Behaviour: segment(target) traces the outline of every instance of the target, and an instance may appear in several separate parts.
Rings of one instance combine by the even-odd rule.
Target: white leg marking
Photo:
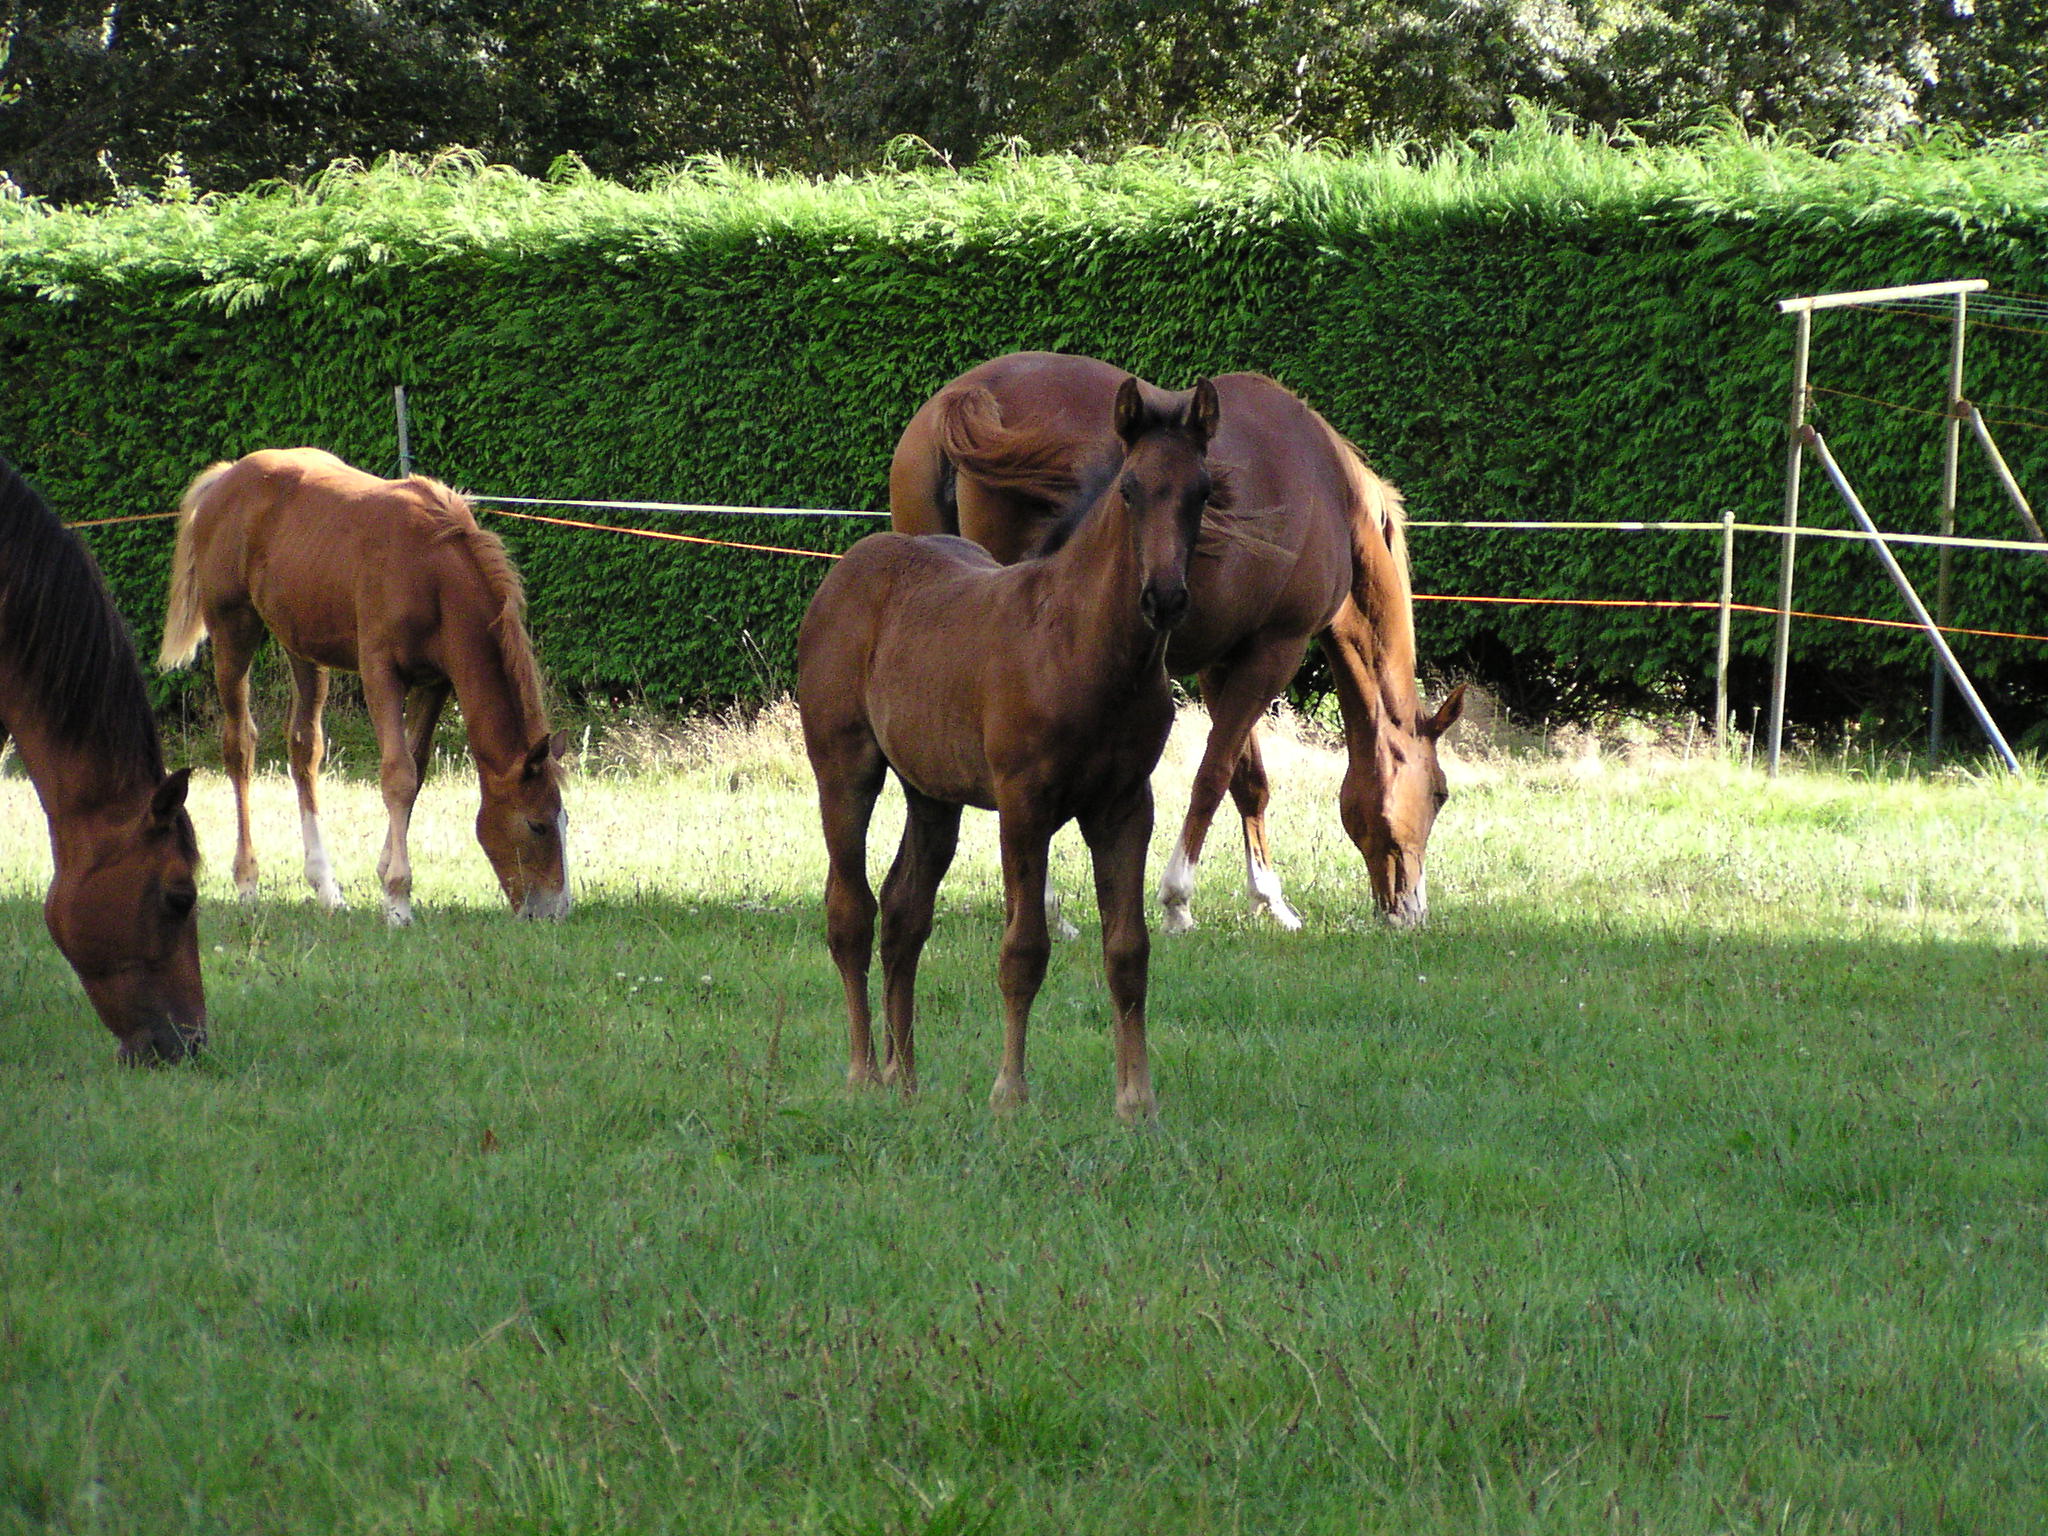
[[[1257,859],[1248,844],[1246,850],[1247,885],[1250,907],[1254,915],[1263,907],[1282,929],[1297,932],[1303,925],[1301,919],[1285,899],[1277,872]]]
[[[1080,930],[1062,913],[1062,897],[1048,885],[1045,895],[1045,911],[1047,926],[1053,936],[1062,940],[1069,940],[1079,937]]]
[[[344,902],[331,868],[316,814],[302,809],[302,834],[305,850],[305,871],[308,882],[322,906],[331,911],[343,906]]]
[[[1186,932],[1196,925],[1188,908],[1194,887],[1194,863],[1188,859],[1183,844],[1177,843],[1162,875],[1159,894],[1163,909],[1162,927],[1169,932]]]
[[[385,913],[388,926],[395,928],[409,927],[413,920],[412,906],[408,898],[392,897],[387,893],[385,904]]]

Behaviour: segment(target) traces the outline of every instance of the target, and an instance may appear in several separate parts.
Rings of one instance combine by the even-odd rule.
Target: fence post
[[[398,450],[399,478],[408,478],[412,472],[409,438],[409,424],[405,387],[401,384],[394,386]]]
[[[1728,708],[1728,676],[1730,656],[1731,614],[1734,555],[1734,508],[1723,508],[1722,561],[1717,640],[1715,717],[1714,732],[1717,749],[1725,756],[1727,745]]]
[[[1944,538],[1955,536],[1967,305],[1967,293],[1957,292],[1952,334],[1948,394],[1945,413],[1945,451],[1939,531]],[[1938,655],[1932,665],[1929,738],[1929,761],[1938,761],[1942,753],[1947,671]],[[1944,628],[1952,624],[1952,547],[1943,544],[1938,552],[1935,610],[1935,622]]]
[[[1812,314],[1811,306],[1797,310],[1793,386],[1789,415],[1787,462],[1777,616],[1774,642],[1767,771],[1774,778],[1778,773],[1781,755],[1789,652],[1789,639],[1801,473],[1804,452]]]

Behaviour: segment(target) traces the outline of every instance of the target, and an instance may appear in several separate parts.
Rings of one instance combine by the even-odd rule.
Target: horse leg
[[[380,750],[380,784],[388,818],[387,838],[378,865],[388,925],[395,927],[409,926],[412,920],[411,894],[412,878],[408,847],[409,819],[421,784],[404,730],[405,683],[393,669],[366,659],[361,673],[365,703]]]
[[[825,897],[828,948],[841,977],[849,1023],[849,1086],[880,1084],[872,1041],[868,975],[873,945],[876,902],[866,874],[866,838],[886,767],[877,743],[864,731],[843,733],[840,752],[812,754],[828,861]]]
[[[319,823],[317,781],[325,750],[321,719],[328,694],[329,676],[327,669],[292,655],[289,659],[295,688],[290,726],[290,763],[300,811],[306,877],[322,906],[331,911],[344,905],[322,838]]]
[[[263,631],[252,615],[207,615],[212,640],[216,687],[222,710],[222,763],[232,786],[236,802],[237,840],[232,876],[242,899],[254,899],[258,888],[258,864],[253,849],[249,803],[249,782],[253,772],[257,730],[249,705],[248,672]]]
[[[999,803],[1001,852],[1005,894],[1006,922],[999,962],[998,977],[1004,1012],[1003,1063],[991,1093],[991,1107],[1000,1114],[1026,1103],[1025,1047],[1030,1009],[1043,980],[1050,948],[1046,919],[1045,890],[1050,832],[1030,811],[1028,802],[1021,804]]]
[[[1196,869],[1214,815],[1237,770],[1247,742],[1263,712],[1292,679],[1306,649],[1306,638],[1288,637],[1241,651],[1235,660],[1211,668],[1201,674],[1202,692],[1211,717],[1211,729],[1191,789],[1189,806],[1178,841],[1163,873],[1160,889],[1164,927],[1171,932],[1187,931],[1195,925],[1189,910]]]
[[[1270,789],[1259,744],[1259,731],[1255,726],[1246,741],[1230,782],[1231,797],[1241,817],[1245,846],[1247,890],[1250,908],[1254,915],[1263,908],[1283,930],[1296,931],[1302,927],[1302,920],[1285,899],[1277,872],[1272,867],[1267,838],[1266,811],[1270,798]]]
[[[920,954],[932,928],[936,891],[954,857],[962,808],[931,799],[905,784],[908,813],[900,849],[883,886],[881,898],[881,945],[884,1009],[888,1031],[882,1079],[899,1087],[906,1097],[916,1092],[914,1045],[915,983]]]
[[[434,737],[443,709],[452,689],[452,683],[443,679],[422,685],[412,691],[407,700],[406,740],[418,780],[423,785],[431,760]]]
[[[1157,1106],[1150,1079],[1145,1020],[1150,944],[1144,916],[1144,865],[1153,823],[1153,802],[1149,783],[1141,783],[1138,793],[1105,813],[1083,820],[1082,828],[1091,852],[1098,905],[1102,920],[1104,968],[1115,1014],[1115,1112],[1128,1125],[1156,1120]]]

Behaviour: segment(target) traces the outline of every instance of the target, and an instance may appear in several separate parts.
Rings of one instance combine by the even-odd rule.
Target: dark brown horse
[[[267,627],[290,659],[294,687],[290,742],[309,882],[325,906],[342,903],[317,824],[317,778],[324,750],[321,722],[331,668],[357,671],[381,751],[380,779],[390,827],[378,868],[391,924],[411,922],[410,815],[431,757],[434,730],[451,689],[459,701],[482,791],[476,834],[513,909],[523,917],[563,917],[571,904],[558,762],[566,736],[550,736],[539,676],[523,621],[524,591],[499,539],[478,527],[467,502],[433,479],[379,480],[318,449],[266,450],[203,470],[183,495],[160,664],[182,667],[210,634],[223,716],[223,755],[237,803],[236,884],[246,897],[257,889],[247,801],[257,732],[248,705],[247,672]]]
[[[189,769],[166,775],[158,733],[132,642],[88,553],[9,464],[0,459],[0,744],[12,737],[49,821],[55,874],[45,902],[45,923],[128,1061],[177,1060],[204,1045],[207,1018],[198,958],[196,910],[197,844],[184,804]]]
[[[1000,1111],[1025,1102],[1025,1030],[1049,955],[1044,900],[1048,844],[1056,828],[1077,819],[1091,854],[1116,1031],[1116,1113],[1127,1122],[1155,1115],[1144,1027],[1149,945],[1143,911],[1144,862],[1154,813],[1149,779],[1172,725],[1171,691],[1163,663],[1168,635],[1188,611],[1187,566],[1212,484],[1203,453],[1217,425],[1217,393],[1207,380],[1175,397],[1126,378],[1114,392],[1109,418],[1122,450],[1120,473],[1079,511],[1060,550],[1044,558],[1004,567],[966,540],[879,534],[862,540],[822,582],[799,632],[798,696],[806,747],[816,777],[829,863],[826,900],[829,946],[842,978],[850,1022],[850,1082],[878,1081],[866,985],[877,905],[866,876],[866,833],[886,769],[894,769],[909,802],[906,829],[880,900],[887,1048],[881,1079],[914,1091],[914,982],[938,887],[953,855],[963,805],[998,811],[1006,912],[999,971],[1005,1022],[1003,1061],[990,1101]],[[947,430],[966,442],[995,420],[993,398],[971,388],[951,396]]]
[[[1180,837],[1161,881],[1168,930],[1192,927],[1188,904],[1207,831],[1227,788],[1243,819],[1249,894],[1285,928],[1300,927],[1271,864],[1264,821],[1270,793],[1256,734],[1260,718],[1296,674],[1310,639],[1319,637],[1332,670],[1345,729],[1348,765],[1339,800],[1342,823],[1365,859],[1375,901],[1390,921],[1407,927],[1427,917],[1424,849],[1447,790],[1435,744],[1461,711],[1462,687],[1430,714],[1417,694],[1411,592],[1399,492],[1372,472],[1357,449],[1295,395],[1261,374],[1217,376],[1222,423],[1208,456],[1233,484],[1234,510],[1212,515],[1190,571],[1191,609],[1168,647],[1167,667],[1175,676],[1197,674],[1212,724]],[[1061,506],[1113,478],[1124,451],[1109,423],[1122,371],[1089,357],[1018,352],[972,368],[920,408],[899,441],[890,472],[892,522],[900,532],[957,532],[1012,562],[1061,538]],[[960,390],[979,390],[993,402],[1003,430],[984,430],[976,443],[948,434],[949,402]]]

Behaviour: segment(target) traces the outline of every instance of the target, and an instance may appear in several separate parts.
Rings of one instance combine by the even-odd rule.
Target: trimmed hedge
[[[307,190],[271,188],[220,201],[168,198],[87,214],[0,206],[0,445],[74,518],[167,509],[199,466],[262,446],[316,442],[370,469],[395,470],[391,385],[408,386],[416,466],[478,493],[882,508],[895,433],[929,391],[976,360],[1019,347],[1086,350],[1176,386],[1203,372],[1255,367],[1300,390],[1406,489],[1414,518],[1778,519],[1792,328],[1769,302],[1783,295],[1970,275],[2011,294],[2048,292],[2048,164],[2040,141],[1825,156],[1728,135],[1683,149],[1619,149],[1530,124],[1478,148],[1415,163],[1398,154],[1136,155],[1104,167],[1055,158],[809,184],[704,165],[635,191],[579,175],[544,184],[458,158],[332,171]],[[485,519],[512,544],[530,585],[534,633],[559,684],[689,701],[752,696],[790,685],[794,629],[823,564]],[[1711,696],[1712,614],[1425,602],[1419,612],[1425,664],[1478,669],[1535,704],[1667,692]],[[1422,593],[1697,600],[1718,590],[1718,538],[1667,534],[1488,534],[1417,529],[1411,543]],[[1929,313],[1840,312],[1816,319],[1815,383],[1929,412],[1942,402],[1948,322]],[[1814,414],[1883,525],[1932,530],[1939,498],[1940,421],[1824,394]],[[1926,689],[1925,642],[1902,632],[1808,622],[1796,625],[1797,709],[1810,716],[1911,705]],[[1955,559],[1957,623],[2048,633],[2048,561],[1966,552]],[[2035,330],[1973,327],[1967,392],[2015,423],[2048,402],[2048,350]],[[1903,616],[1868,550],[1812,540],[1801,546],[1798,607],[1834,613]],[[96,530],[91,540],[146,647],[160,621],[168,524]],[[1958,647],[2012,729],[2048,713],[2048,646],[1975,640]],[[662,527],[764,543],[845,544],[867,525],[646,519]],[[2012,537],[2016,522],[1973,449],[1965,461],[1962,531]],[[1774,601],[1776,541],[1740,540],[1737,600]],[[1770,621],[1737,619],[1739,704],[1759,701]],[[2043,484],[2048,442],[2015,424],[2002,443],[2023,485]],[[1830,490],[1810,474],[1805,521],[1846,527]],[[1931,598],[1933,554],[1901,551]]]

